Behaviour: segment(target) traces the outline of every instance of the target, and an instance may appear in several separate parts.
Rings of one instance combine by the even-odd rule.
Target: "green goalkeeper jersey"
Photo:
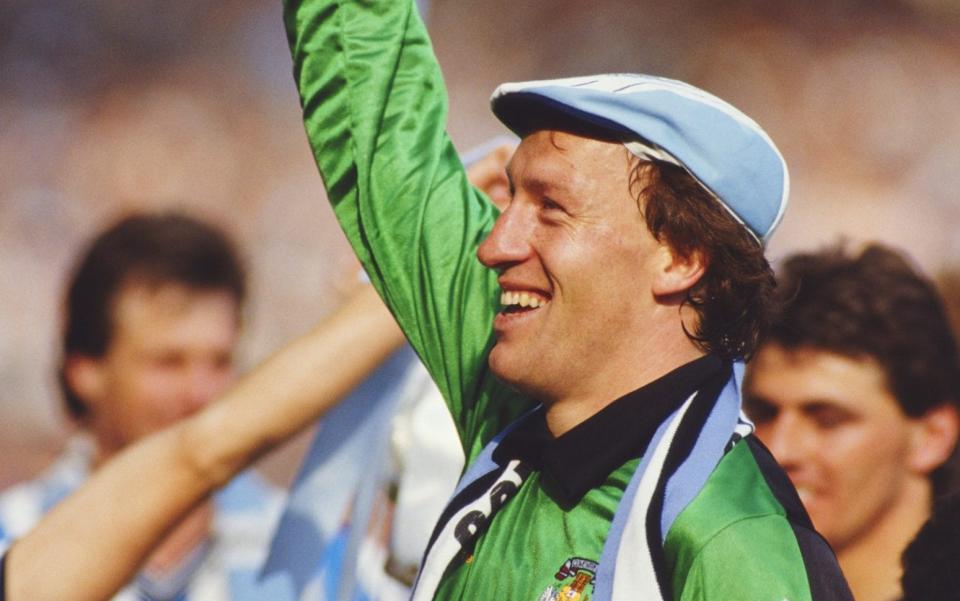
[[[441,390],[454,417],[469,464],[496,435],[536,403],[501,384],[489,371],[486,361],[500,292],[495,273],[481,266],[474,254],[499,213],[486,197],[470,185],[456,151],[445,131],[447,94],[426,32],[411,2],[400,0],[287,0],[285,20],[309,140],[336,215],[369,276]],[[529,471],[515,493],[445,571],[436,590],[437,599],[553,601],[593,599],[597,567],[614,515],[655,428],[691,393],[716,397],[731,368],[709,355],[612,404],[617,420],[600,414],[556,440],[547,435],[536,415],[506,439]],[[763,448],[750,436],[731,446],[700,491],[671,524],[661,548],[672,597],[678,600],[733,600],[806,601],[850,598],[831,550],[811,528],[788,481]],[[628,436],[618,436],[627,418],[647,425]]]

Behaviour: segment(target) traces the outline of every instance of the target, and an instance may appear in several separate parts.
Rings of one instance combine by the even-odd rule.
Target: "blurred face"
[[[920,422],[905,415],[888,389],[883,371],[873,360],[858,360],[814,349],[787,350],[774,344],[765,345],[751,363],[745,385],[745,408],[756,424],[758,436],[768,447],[792,480],[815,526],[838,551],[875,527],[900,504],[921,502],[905,493],[907,480],[926,477],[910,467],[911,442],[919,434]]]
[[[636,200],[629,195],[629,159],[623,146],[559,132],[539,131],[524,138],[508,166],[511,199],[478,251],[480,262],[499,273],[502,309],[493,322],[497,341],[489,356],[490,367],[501,379],[546,402],[603,390],[610,374],[641,358],[634,351],[654,303],[650,272],[661,246],[649,233]]]
[[[233,353],[238,334],[238,305],[227,291],[195,291],[177,284],[168,284],[157,287],[130,286],[121,290],[114,307],[114,330],[107,352],[102,358],[86,359],[87,378],[82,396],[92,411],[92,428],[104,452],[109,454],[137,439],[193,413],[223,392],[233,379]]]

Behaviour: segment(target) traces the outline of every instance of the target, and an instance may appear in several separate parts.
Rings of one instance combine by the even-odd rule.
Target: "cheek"
[[[222,371],[214,378],[218,389],[218,395],[223,392],[236,380],[236,372],[231,368],[227,368]]]
[[[234,382],[236,378],[235,372],[232,369],[216,370],[209,378],[209,383],[201,396],[203,397],[199,404],[205,406],[223,394]]]
[[[177,415],[177,399],[180,395],[181,385],[177,378],[172,376],[164,370],[156,369],[146,369],[141,372],[140,377],[130,383],[129,396],[129,403],[131,407],[131,412],[135,412],[138,419],[143,422],[144,426],[150,429],[169,424]]]
[[[877,427],[840,432],[825,439],[820,454],[831,471],[831,475],[838,483],[843,482],[849,494],[858,495],[868,488],[884,486],[896,477],[901,468],[906,449],[906,441],[900,432]]]

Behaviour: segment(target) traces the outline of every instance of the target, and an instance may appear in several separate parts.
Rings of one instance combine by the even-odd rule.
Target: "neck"
[[[654,381],[687,363],[703,356],[704,352],[697,348],[677,326],[646,337],[646,344],[640,344],[628,354],[619,349],[616,357],[612,358],[607,368],[569,394],[545,403],[546,407],[546,424],[552,435],[558,437],[591,417],[621,397]]]
[[[93,470],[98,469],[112,457],[118,453],[123,447],[115,444],[107,437],[103,435],[95,429],[92,429],[91,432],[94,443],[94,451],[92,465]]]
[[[921,481],[915,481],[905,487],[895,506],[885,513],[866,533],[836,550],[839,563],[857,601],[895,601],[902,593],[900,583],[902,573],[901,556],[903,551],[929,517],[932,503],[932,491],[929,481],[925,479]]]

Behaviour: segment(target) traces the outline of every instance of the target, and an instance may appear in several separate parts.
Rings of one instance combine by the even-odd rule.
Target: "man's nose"
[[[478,248],[477,255],[481,263],[490,269],[501,269],[515,263],[523,262],[531,253],[531,239],[533,235],[535,226],[535,218],[530,209],[513,201],[498,218],[489,234]]]
[[[195,365],[190,370],[187,376],[185,395],[184,412],[188,415],[200,410],[223,393],[232,380],[232,371],[218,365]]]
[[[777,461],[788,472],[797,469],[813,450],[811,446],[812,440],[811,432],[801,421],[789,416],[781,415],[765,426],[758,433]]]

